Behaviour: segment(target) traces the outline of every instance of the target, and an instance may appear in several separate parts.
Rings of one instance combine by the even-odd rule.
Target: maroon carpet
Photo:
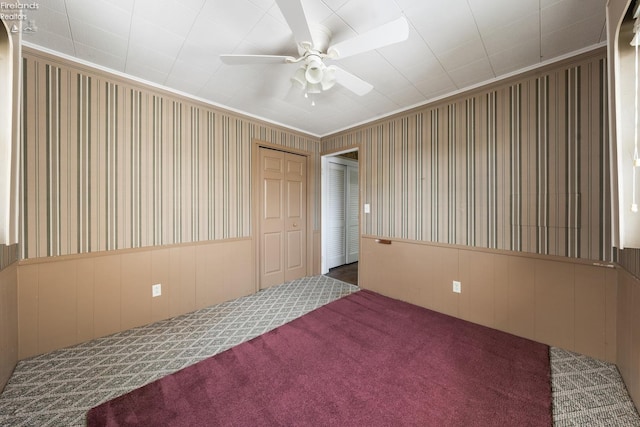
[[[457,319],[363,290],[329,304],[263,335],[94,408],[87,415],[87,426],[205,426],[222,425],[245,426],[294,425],[333,426],[552,426],[550,374],[548,346]]]

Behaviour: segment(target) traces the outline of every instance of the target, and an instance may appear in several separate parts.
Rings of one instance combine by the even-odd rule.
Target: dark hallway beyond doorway
[[[326,276],[351,284],[356,285],[358,284],[358,261],[353,263],[347,264],[330,269]]]

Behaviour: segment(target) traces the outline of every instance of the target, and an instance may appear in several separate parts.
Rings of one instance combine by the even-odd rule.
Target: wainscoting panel
[[[640,309],[640,280],[627,272],[623,270],[619,275],[618,284],[618,311],[617,326],[618,348],[617,346],[618,356],[617,365],[621,373],[628,390],[637,407],[640,406],[640,363],[637,362],[640,360]]]
[[[527,338],[616,363],[616,270],[566,258],[512,253],[508,252],[403,240],[391,240],[391,244],[379,244],[374,236],[365,236],[362,240],[362,251],[359,286],[440,312]],[[453,293],[452,285],[453,280],[461,282],[462,293]]]
[[[22,258],[27,259],[176,244],[251,237],[251,146],[255,140],[310,153],[313,164],[319,161],[320,143],[319,139],[235,114],[186,98],[25,47],[23,54],[24,108],[26,116],[23,127],[22,209],[24,217],[21,241]],[[313,228],[318,231],[320,222],[319,169],[314,172],[308,194],[313,195]]]
[[[358,144],[362,174],[362,202],[371,204],[371,213],[363,216],[362,231],[367,235],[577,258],[612,261],[611,228],[607,110],[607,80],[605,50],[599,50],[542,69],[365,125],[322,138],[324,152],[334,151]]]
[[[18,319],[17,296],[17,264],[15,263],[0,271],[0,393],[2,392],[15,367],[18,360]]]
[[[235,239],[169,247],[111,251],[102,253],[51,258],[23,262],[17,267],[19,282],[17,297],[19,312],[19,359],[43,353],[185,313],[255,292],[251,239]],[[152,298],[151,287],[157,283],[162,284],[162,296]]]

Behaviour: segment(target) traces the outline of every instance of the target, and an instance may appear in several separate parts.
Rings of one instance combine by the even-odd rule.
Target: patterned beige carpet
[[[336,299],[358,290],[355,286],[323,276],[302,279],[263,291],[251,296],[225,303],[182,316],[88,342],[72,347],[21,361],[0,398],[0,426],[81,426],[85,424],[85,412],[94,406],[261,334]],[[559,426],[640,426],[640,420],[615,366],[583,356],[552,348],[551,357],[555,423]]]

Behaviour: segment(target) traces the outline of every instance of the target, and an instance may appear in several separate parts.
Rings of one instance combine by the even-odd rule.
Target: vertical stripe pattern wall
[[[616,249],[616,261],[629,272],[637,278],[640,279],[640,249],[627,248],[623,250]]]
[[[256,139],[288,148],[312,153],[312,162],[319,162],[320,147],[318,139],[237,115],[194,101],[26,48],[23,52],[23,94],[25,118],[23,122],[23,152],[21,248],[23,259],[162,245],[247,237],[251,236],[251,145]],[[315,204],[313,225],[319,229],[319,199]],[[310,187],[309,192],[317,197],[319,192]]]
[[[611,217],[608,209],[610,197],[606,104],[607,77],[604,50],[598,50],[566,62],[413,110],[393,117],[323,138],[323,150],[337,150],[356,143],[361,145],[361,166],[364,170],[362,195],[371,206],[371,213],[363,215],[363,233],[370,235],[608,261],[612,259],[610,233]]]
[[[18,256],[19,252],[18,248],[18,244],[11,245],[0,245],[0,271],[4,269],[10,265],[18,261]]]

